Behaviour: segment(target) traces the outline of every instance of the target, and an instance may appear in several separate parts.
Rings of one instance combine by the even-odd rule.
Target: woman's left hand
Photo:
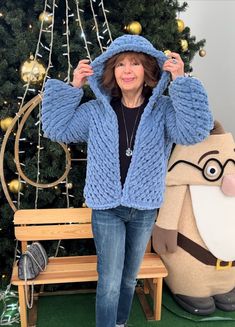
[[[179,54],[174,52],[172,52],[168,55],[169,59],[167,60],[166,60],[163,66],[163,70],[168,71],[171,73],[172,79],[173,80],[180,76],[184,76],[184,63],[181,58]]]

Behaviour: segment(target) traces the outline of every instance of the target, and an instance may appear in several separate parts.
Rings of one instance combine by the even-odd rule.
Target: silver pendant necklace
[[[122,102],[121,101],[121,106],[123,119],[124,123],[126,137],[126,141],[127,147],[125,153],[127,157],[131,157],[133,153],[132,147],[132,143],[135,129],[136,125],[139,115],[141,105],[136,109],[133,110],[138,110],[138,112],[136,116],[134,124],[131,135],[130,139],[129,139],[127,131],[126,121],[125,119],[124,110]],[[131,108],[130,110],[132,110]]]

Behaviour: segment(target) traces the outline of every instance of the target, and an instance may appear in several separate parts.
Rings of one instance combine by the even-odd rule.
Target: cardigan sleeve
[[[89,122],[90,118],[89,110],[91,106],[87,103],[83,104],[79,106],[83,93],[82,89],[75,88],[70,85],[68,85],[61,81],[53,79],[49,79],[46,84],[42,102],[42,128],[44,132],[44,136],[49,138],[54,141],[68,143],[82,141],[87,141],[88,137]]]
[[[198,79],[190,77],[178,77],[170,84],[169,91],[168,104],[166,110],[166,133],[169,140],[171,142],[184,145],[194,144],[203,141],[210,133],[210,131],[213,127],[213,118],[208,103],[208,98],[205,90],[202,84]]]

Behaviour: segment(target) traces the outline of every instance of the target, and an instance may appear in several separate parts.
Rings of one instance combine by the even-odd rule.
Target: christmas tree
[[[109,46],[113,39],[125,33],[139,34],[150,40],[157,49],[164,51],[170,50],[180,54],[185,63],[185,71],[192,72],[190,64],[195,54],[204,44],[204,40],[197,42],[190,30],[179,17],[180,13],[186,9],[187,3],[180,5],[177,0],[143,0],[139,2],[135,0],[106,1],[100,0],[84,1],[72,0],[49,0],[41,1],[19,0],[7,0],[0,6],[0,61],[0,105],[1,109],[0,117],[2,152],[2,169],[1,174],[2,179],[0,205],[1,214],[0,227],[0,253],[1,259],[0,276],[4,282],[10,276],[15,245],[12,221],[13,211],[19,208],[77,207],[84,206],[83,189],[85,180],[86,158],[86,144],[61,145],[54,143],[43,137],[41,129],[41,108],[40,99],[46,79],[51,78],[58,78],[68,83],[71,79],[73,70],[80,59],[87,58],[92,60]],[[26,104],[36,96],[31,107],[32,111],[28,118],[23,111]],[[93,94],[86,85],[84,101],[92,98]],[[3,139],[7,128],[16,121],[11,133],[8,128],[8,138]],[[73,254],[73,248],[68,246],[65,251]],[[4,195],[3,189],[9,194],[8,201]],[[65,168],[69,174],[64,175]],[[19,139],[14,146],[15,138]]]

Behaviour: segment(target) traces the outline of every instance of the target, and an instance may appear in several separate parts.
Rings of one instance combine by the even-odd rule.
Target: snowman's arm
[[[154,250],[160,254],[168,252],[175,252],[177,247],[178,222],[180,217],[185,196],[187,188],[187,185],[182,185],[178,186],[167,186],[165,194],[165,200],[162,207],[160,208],[156,223],[154,227],[152,238],[153,246]]]

